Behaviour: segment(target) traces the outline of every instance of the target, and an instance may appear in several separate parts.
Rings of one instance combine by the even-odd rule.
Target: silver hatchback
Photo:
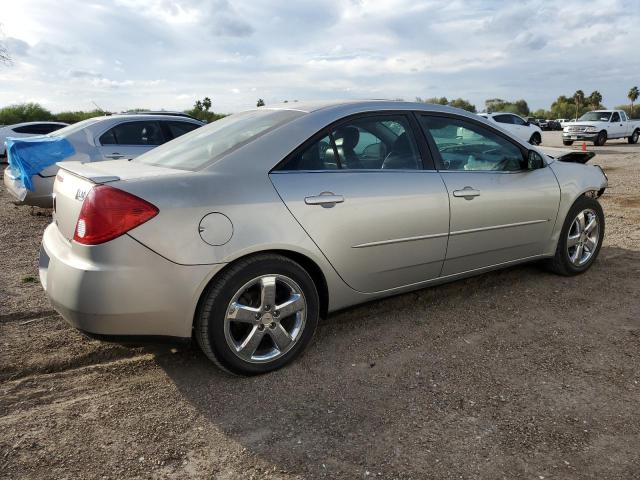
[[[162,336],[184,341],[195,337],[205,354],[222,368],[238,374],[255,374],[274,370],[292,361],[310,342],[320,318],[339,308],[528,261],[542,260],[558,274],[573,275],[586,271],[597,257],[604,235],[604,216],[597,199],[608,183],[599,167],[559,161],[478,116],[448,107],[402,102],[362,101],[287,105],[277,108],[262,108],[230,116],[196,130],[128,162],[62,163],[54,185],[54,222],[45,230],[40,257],[40,279],[55,308],[73,325],[91,335],[116,341]]]

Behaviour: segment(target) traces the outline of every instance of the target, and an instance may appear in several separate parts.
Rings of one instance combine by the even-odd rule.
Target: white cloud
[[[535,0],[516,2],[458,0],[442,1],[392,0],[330,0],[321,4],[310,0],[234,0],[115,0],[99,3],[82,0],[67,0],[63,10],[55,0],[23,0],[3,5],[4,41],[15,59],[12,67],[0,67],[0,105],[37,97],[52,110],[92,108],[92,100],[113,111],[135,107],[188,109],[198,97],[211,96],[215,111],[235,111],[254,106],[259,96],[267,102],[344,97],[406,98],[440,96],[468,98],[479,106],[490,97],[525,98],[532,107],[547,107],[557,95],[599,89],[606,105],[625,103],[628,89],[639,82],[640,60],[636,52],[640,39],[640,15],[633,0],[596,0],[586,9],[582,0],[565,0],[560,3]]]

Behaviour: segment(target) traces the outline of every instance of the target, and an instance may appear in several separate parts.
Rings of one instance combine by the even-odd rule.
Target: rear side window
[[[513,123],[510,115],[497,115],[493,117],[496,122],[500,123],[509,124]]]
[[[517,171],[526,168],[523,154],[520,148],[488,128],[459,118],[434,116],[421,116],[420,120],[425,132],[431,136],[440,154],[440,163],[439,168],[443,170],[466,171]]]
[[[188,122],[172,121],[161,122],[168,128],[170,135],[170,139],[176,138],[181,136],[192,131],[201,126],[201,125],[193,123]]]
[[[286,161],[278,170],[332,170],[336,169],[347,170],[375,170],[379,169],[392,170],[414,170],[423,168],[421,158],[414,135],[407,118],[401,115],[378,115],[359,118],[347,121],[335,128],[327,135],[309,146]]]
[[[197,170],[208,166],[232,151],[301,116],[306,113],[296,110],[278,110],[260,109],[231,115],[199,128],[138,157],[134,160],[148,164],[188,170]]]
[[[160,127],[159,122],[155,121],[141,121],[139,122],[129,122],[117,125],[106,132],[99,139],[101,145],[113,145],[111,144],[140,146],[157,145],[164,143],[164,139]]]
[[[39,135],[43,135],[48,134],[56,130],[62,129],[65,125],[49,124],[33,124],[14,128],[13,131],[17,133],[30,134]]]

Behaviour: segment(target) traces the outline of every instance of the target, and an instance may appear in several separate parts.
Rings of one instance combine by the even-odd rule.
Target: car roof
[[[115,113],[114,115],[148,115],[159,115],[177,117],[182,117],[200,121],[200,120],[193,116],[187,113],[178,111],[165,111],[163,110],[153,111],[143,111],[129,112]]]
[[[463,112],[469,115],[475,115],[475,114],[456,108],[445,105],[433,104],[418,102],[409,102],[401,100],[373,99],[368,99],[352,100],[333,100],[302,102],[289,102],[254,108],[249,110],[290,110],[308,113],[331,110],[337,114],[351,111],[358,112],[396,110],[418,110],[434,112],[441,112],[458,113]]]
[[[92,117],[94,119],[102,121],[103,120],[112,120],[116,119],[121,120],[134,120],[138,121],[143,120],[165,120],[184,121],[194,123],[205,124],[202,121],[188,116],[182,116],[162,114],[146,114],[130,113],[128,114],[117,114]]]
[[[4,128],[12,128],[16,127],[33,125],[40,124],[46,124],[65,125],[69,125],[69,124],[65,122],[53,121],[33,121],[29,122],[23,122],[9,125],[5,125],[1,127]]]

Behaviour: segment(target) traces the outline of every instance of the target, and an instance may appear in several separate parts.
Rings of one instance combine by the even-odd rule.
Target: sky
[[[1,41],[13,57],[13,65],[0,65],[0,105],[36,101],[53,111],[101,109],[117,111],[133,108],[180,110],[191,108],[195,100],[209,95],[215,112],[235,112],[254,107],[259,97],[269,105],[283,101],[358,98],[412,99],[439,96],[467,98],[481,110],[487,98],[525,99],[533,109],[546,108],[561,94],[571,95],[578,89],[601,92],[607,107],[628,103],[626,96],[631,87],[640,84],[640,0],[495,1],[343,0],[314,1],[298,0],[0,0]]]

